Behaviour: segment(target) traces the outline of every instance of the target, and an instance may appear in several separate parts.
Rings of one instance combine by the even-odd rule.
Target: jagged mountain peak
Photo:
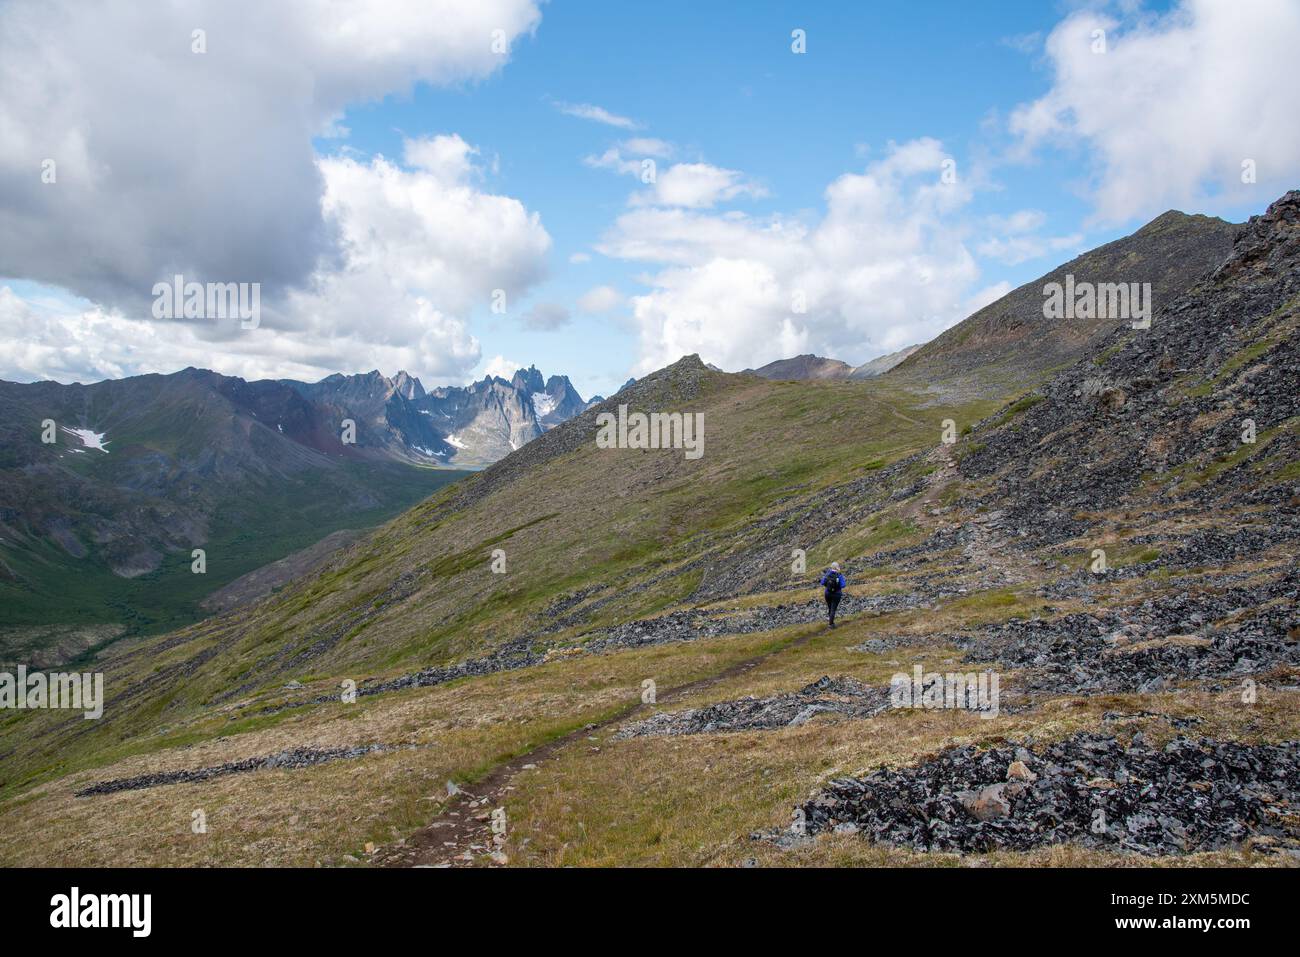
[[[531,365],[526,369],[517,370],[511,380],[514,386],[530,394],[545,390],[545,383],[542,375],[535,365]]]
[[[400,370],[392,380],[393,390],[408,400],[422,398],[425,394],[425,390],[419,379],[410,375],[404,370]]]
[[[544,381],[541,374],[534,367],[530,367],[527,383],[527,393],[538,422],[543,430],[549,429],[581,413],[589,405],[576,390],[567,376],[554,374]]]
[[[684,355],[678,360],[658,372],[663,373],[676,371],[680,372],[691,371],[704,371],[708,369],[708,365],[704,362],[698,353]]]

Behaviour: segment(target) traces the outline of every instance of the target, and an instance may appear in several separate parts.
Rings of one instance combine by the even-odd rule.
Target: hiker
[[[820,579],[819,584],[823,588],[828,611],[830,628],[835,628],[835,615],[842,596],[842,591],[846,584],[846,580],[840,571],[839,562],[833,562]]]

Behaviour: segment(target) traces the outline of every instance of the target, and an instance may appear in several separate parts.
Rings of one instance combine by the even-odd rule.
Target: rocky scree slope
[[[1130,235],[1089,251],[1005,295],[916,350],[886,374],[922,385],[938,380],[947,389],[966,388],[984,389],[990,383],[1029,385],[1043,374],[1088,354],[1100,339],[1125,321],[1117,317],[1072,320],[1054,327],[1051,335],[1043,335],[1044,286],[1048,283],[1065,283],[1068,274],[1078,283],[1150,282],[1152,300],[1159,309],[1176,298],[1229,255],[1237,226],[1216,218],[1168,211]]]

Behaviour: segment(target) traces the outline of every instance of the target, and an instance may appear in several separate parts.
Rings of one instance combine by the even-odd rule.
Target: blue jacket
[[[846,580],[842,574],[831,570],[827,570],[819,581],[819,585],[829,590],[829,585],[836,579],[838,579],[838,584],[841,591],[846,587]]]

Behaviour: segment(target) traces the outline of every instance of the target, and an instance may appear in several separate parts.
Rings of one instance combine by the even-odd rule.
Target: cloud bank
[[[246,0],[182,4],[144,4],[120,0],[88,5],[70,0],[19,0],[0,8],[0,274],[63,289],[91,304],[90,309],[32,310],[21,333],[32,347],[4,355],[0,375],[32,375],[31,351],[68,349],[47,368],[82,377],[172,368],[189,347],[206,345],[207,365],[280,368],[275,357],[292,354],[300,365],[324,370],[407,365],[426,375],[459,374],[478,362],[480,348],[464,326],[463,312],[494,288],[525,287],[542,276],[549,239],[534,212],[482,190],[470,147],[454,135],[407,143],[404,170],[384,159],[319,158],[312,139],[336,134],[346,106],[409,90],[417,83],[446,84],[483,79],[506,65],[508,44],[534,31],[541,17],[534,0],[304,0],[287,5]],[[261,282],[265,317],[257,336],[227,326],[149,328],[151,287],[175,273],[198,282]],[[91,341],[78,326],[88,313],[101,332]],[[0,322],[13,323],[16,306],[8,301]]]

